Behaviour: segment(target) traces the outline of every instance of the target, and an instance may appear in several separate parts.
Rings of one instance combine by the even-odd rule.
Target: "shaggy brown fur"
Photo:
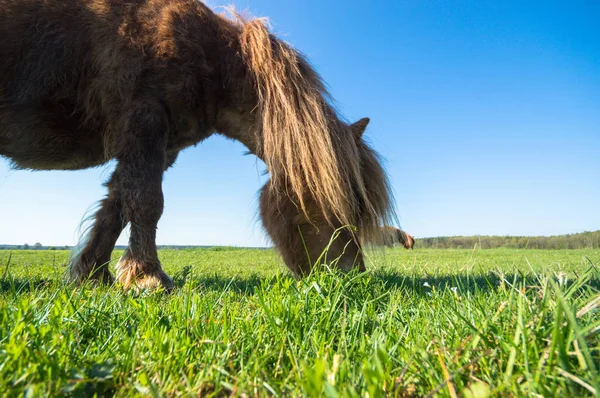
[[[163,210],[162,177],[182,149],[202,141],[215,132],[240,141],[265,162],[272,177],[261,193],[261,214],[265,226],[291,270],[298,274],[309,272],[315,261],[333,261],[341,268],[364,267],[360,247],[364,241],[377,238],[384,223],[394,219],[391,194],[385,174],[375,153],[361,138],[369,119],[350,125],[339,119],[330,103],[320,77],[297,51],[270,34],[263,20],[228,19],[213,12],[197,0],[0,0],[0,154],[10,159],[15,168],[75,170],[97,166],[116,158],[117,166],[107,185],[108,193],[95,216],[95,223],[72,258],[69,275],[78,283],[86,280],[113,281],[107,265],[117,237],[128,223],[131,227],[129,248],[117,266],[117,278],[125,287],[173,287],[170,278],[162,271],[155,245],[156,227]],[[328,249],[328,259],[319,258],[323,249]]]

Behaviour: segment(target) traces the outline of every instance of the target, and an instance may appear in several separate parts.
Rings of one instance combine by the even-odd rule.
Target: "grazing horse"
[[[291,270],[298,275],[307,274],[325,249],[330,260],[343,270],[364,267],[362,245],[378,236],[384,224],[394,221],[393,201],[387,178],[376,153],[362,140],[368,118],[349,125],[337,115],[320,77],[301,54],[269,32],[266,20],[218,15],[198,0],[0,0],[0,154],[10,160],[13,168],[39,170],[76,170],[98,166],[116,158],[116,167],[106,185],[108,192],[94,216],[94,223],[70,258],[69,274],[72,281],[114,282],[108,264],[116,241],[126,225],[130,225],[129,247],[116,265],[116,279],[126,288],[172,288],[172,281],[160,265],[155,242],[157,224],[163,210],[162,180],[164,171],[173,165],[180,151],[216,133],[239,141],[266,163],[270,178],[260,192],[260,214],[265,228]]]

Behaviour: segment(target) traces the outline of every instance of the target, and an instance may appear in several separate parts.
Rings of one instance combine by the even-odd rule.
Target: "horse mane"
[[[240,30],[239,37],[241,55],[252,77],[258,98],[258,118],[257,139],[258,155],[264,160],[271,175],[270,184],[293,200],[310,222],[314,209],[309,199],[313,199],[324,219],[332,226],[337,219],[343,226],[355,226],[363,239],[369,240],[380,233],[380,225],[395,219],[391,191],[384,171],[375,152],[344,122],[340,120],[330,102],[331,98],[321,78],[300,53],[270,33],[265,19],[244,19],[234,12]]]

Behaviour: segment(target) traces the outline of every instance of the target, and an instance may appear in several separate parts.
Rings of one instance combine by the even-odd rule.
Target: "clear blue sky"
[[[257,16],[269,16],[275,32],[304,52],[327,81],[343,115],[352,120],[365,116],[372,118],[366,136],[386,160],[396,194],[401,226],[418,237],[467,234],[558,234],[600,229],[600,24],[600,3],[596,1],[369,1],[282,1],[248,0],[233,3]],[[215,137],[181,154],[177,165],[166,174],[164,185],[166,208],[157,233],[159,244],[267,245],[256,215],[257,191],[266,178],[260,176],[264,166],[252,156],[243,156],[243,145]],[[0,243],[75,244],[75,230],[85,210],[105,194],[101,183],[107,179],[113,166],[79,172],[34,172],[9,170],[7,162],[0,159]],[[226,4],[212,0],[210,6]],[[118,243],[126,243],[126,232]]]

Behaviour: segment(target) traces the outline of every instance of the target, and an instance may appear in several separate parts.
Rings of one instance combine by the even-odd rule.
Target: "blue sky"
[[[305,53],[326,80],[342,114],[351,121],[366,116],[372,118],[366,136],[384,158],[394,187],[402,227],[417,236],[492,234],[549,235],[600,229],[600,3],[591,0],[570,2],[540,1],[343,1],[280,1],[249,0],[233,2],[238,10],[247,10],[255,16],[269,16],[276,33]],[[239,245],[248,246],[268,244],[256,216],[257,192],[265,179],[261,174],[264,166],[252,156],[243,156],[243,145],[216,136],[182,153],[176,166],[166,173],[164,185],[166,208],[158,229],[158,244]],[[74,172],[34,172],[9,170],[7,161],[0,159],[0,243],[61,245],[76,243],[75,231],[85,210],[105,194],[101,183],[107,179],[114,164],[98,169]],[[211,0],[210,7],[227,4]],[[128,241],[125,232],[118,243]]]

